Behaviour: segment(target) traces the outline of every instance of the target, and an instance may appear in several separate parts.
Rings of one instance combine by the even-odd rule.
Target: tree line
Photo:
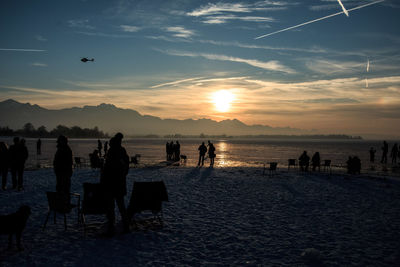
[[[33,124],[28,122],[24,125],[22,129],[14,130],[9,128],[8,126],[4,127],[0,127],[0,136],[19,136],[35,138],[56,138],[60,135],[66,136],[70,138],[109,138],[108,134],[103,132],[104,131],[99,130],[97,126],[91,129],[87,128],[81,128],[78,126],[74,126],[70,128],[66,126],[62,125],[58,125],[57,127],[50,131],[47,130],[45,126],[41,126],[36,129]]]

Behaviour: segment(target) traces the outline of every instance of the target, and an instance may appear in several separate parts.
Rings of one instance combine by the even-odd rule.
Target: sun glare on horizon
[[[234,99],[234,94],[226,90],[221,90],[214,93],[213,92],[212,99],[214,104],[217,111],[222,112],[226,112],[230,110],[231,104]]]

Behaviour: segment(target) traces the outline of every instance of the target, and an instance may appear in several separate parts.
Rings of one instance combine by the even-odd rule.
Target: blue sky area
[[[208,118],[219,120],[236,118],[248,124],[262,124],[281,127],[288,126],[305,129],[315,129],[322,133],[398,135],[400,128],[400,3],[396,1],[342,0],[343,5],[349,12],[348,18],[337,0],[283,1],[276,0],[266,1],[101,1],[97,0],[73,1],[33,1],[1,0],[0,5],[0,100],[12,98],[22,102],[34,103],[51,109],[107,103],[164,118]],[[228,92],[230,96],[229,108],[218,109],[215,93],[220,91]],[[292,29],[285,29],[336,13],[340,14]],[[81,57],[95,58],[94,62],[80,62]],[[280,30],[284,31],[261,38],[256,38]]]

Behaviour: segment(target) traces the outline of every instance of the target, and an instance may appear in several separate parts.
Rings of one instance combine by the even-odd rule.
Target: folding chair
[[[288,159],[288,171],[290,168],[290,166],[292,166],[296,167],[296,159]]]
[[[64,222],[65,230],[67,230],[67,223],[66,214],[71,212],[72,208],[77,208],[78,210],[78,225],[80,222],[80,195],[76,193],[70,193],[69,195],[64,193],[54,192],[46,192],[48,203],[49,210],[45,221],[43,226],[43,230],[44,230],[46,226],[51,212],[54,212],[54,224],[56,224],[56,213],[60,213],[64,215]],[[71,196],[77,198],[77,200],[76,204],[70,203],[71,197],[70,199]]]
[[[162,201],[168,201],[168,194],[165,185],[163,181],[153,181],[151,182],[134,182],[132,193],[128,207],[127,211],[128,215],[128,218],[132,218],[135,214],[147,210],[151,211],[161,222],[160,213],[163,218],[162,209]]]
[[[92,215],[107,214],[108,208],[108,204],[107,199],[103,185],[98,183],[83,183],[83,187],[84,193],[82,204],[81,215],[82,222],[84,227],[84,231],[86,231],[86,219],[85,215],[92,214]]]

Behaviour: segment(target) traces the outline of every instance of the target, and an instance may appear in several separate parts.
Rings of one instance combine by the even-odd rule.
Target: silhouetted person
[[[108,151],[108,141],[105,141],[104,146],[104,157],[105,157]]]
[[[102,144],[101,140],[98,140],[98,153],[101,158]]]
[[[360,159],[356,156],[353,157],[349,156],[349,158],[347,162],[346,161],[347,165],[348,173],[351,174],[360,174],[361,167],[361,163]]]
[[[202,166],[204,165],[204,161],[205,155],[207,151],[207,147],[205,145],[203,141],[202,143],[199,147],[198,149],[199,151],[199,157],[198,166]]]
[[[371,147],[369,151],[370,158],[370,162],[373,163],[374,163],[376,150],[372,147]]]
[[[39,138],[36,143],[37,152],[36,150],[37,154],[37,155],[41,155],[41,147],[42,143],[40,138]]]
[[[213,167],[214,163],[214,160],[216,156],[215,152],[215,148],[213,144],[209,140],[208,142],[208,153],[210,160],[210,167]]]
[[[397,156],[399,151],[397,143],[395,143],[392,148],[391,153],[392,164],[395,164],[397,161]]]
[[[56,190],[58,193],[62,193],[66,194],[69,200],[70,189],[71,185],[71,178],[73,171],[73,158],[72,151],[69,146],[67,137],[60,135],[57,140],[57,150],[55,154],[53,162],[54,170],[56,177]]]
[[[4,142],[0,142],[0,171],[2,178],[2,189],[5,190],[6,190],[7,181],[7,177],[9,165],[9,158],[8,149],[7,145]]]
[[[179,141],[176,141],[176,144],[174,146],[174,159],[175,161],[179,161],[180,159],[180,145]]]
[[[307,172],[308,170],[310,158],[307,154],[307,151],[303,151],[302,155],[299,158],[299,165],[302,171],[306,171]]]
[[[385,141],[383,141],[382,152],[382,156],[381,163],[387,163],[388,146],[388,143]]]
[[[102,166],[102,165],[99,153],[97,149],[95,149],[92,154],[91,152],[89,155],[90,160],[91,168],[95,169],[96,168],[101,168]]]
[[[126,152],[125,148],[121,145],[123,137],[122,133],[117,133],[109,142],[110,147],[107,154],[102,176],[101,183],[104,185],[109,203],[107,216],[108,220],[108,229],[107,234],[112,235],[115,231],[115,202],[116,202],[123,221],[124,228],[124,232],[129,232],[129,219],[127,215],[124,198],[127,192],[126,187],[126,176],[129,170],[129,157]]]
[[[320,156],[319,152],[315,152],[311,160],[312,162],[312,170],[315,171],[318,166],[318,171],[320,171]]]
[[[10,162],[11,173],[12,177],[13,189],[16,189],[18,186],[18,190],[22,190],[23,188],[23,175],[25,162],[28,157],[28,151],[25,145],[25,140],[23,139],[20,140],[19,137],[14,137],[13,141],[14,143],[15,144],[11,145],[9,150]]]

